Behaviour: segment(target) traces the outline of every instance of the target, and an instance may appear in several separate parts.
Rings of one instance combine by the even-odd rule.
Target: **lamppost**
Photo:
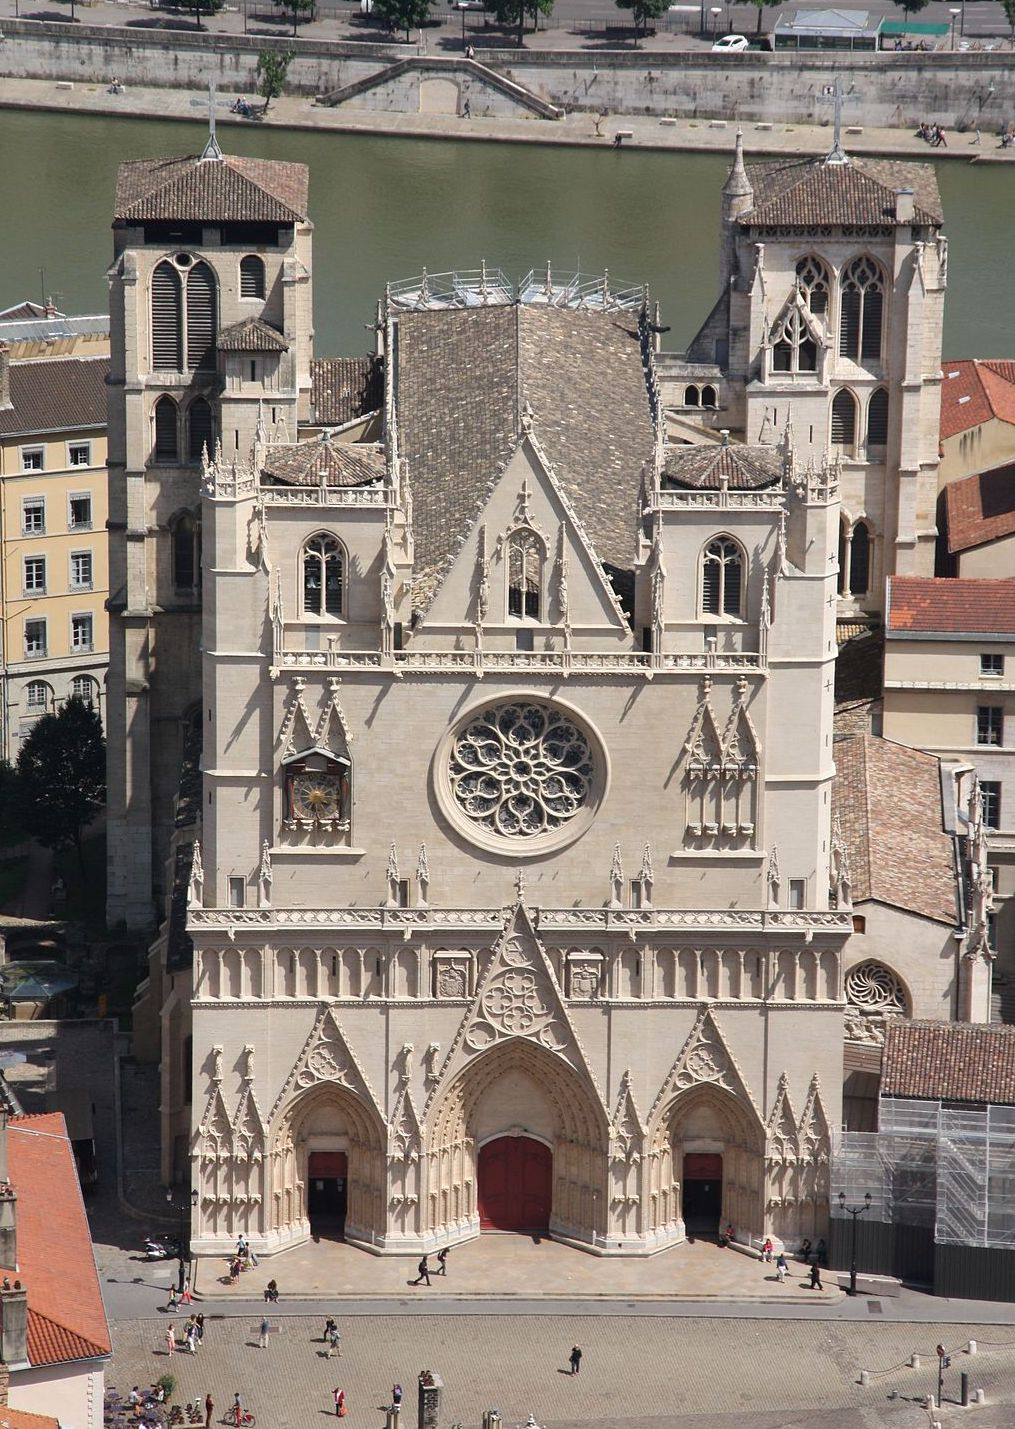
[[[854,1297],[856,1293],[857,1271],[856,1259],[857,1237],[857,1222],[860,1215],[869,1210],[872,1203],[872,1198],[869,1192],[865,1194],[863,1205],[855,1208],[847,1206],[845,1192],[840,1191],[838,1198],[841,1210],[849,1214],[852,1218],[850,1281],[848,1293]]]
[[[722,6],[711,6],[710,11],[712,22],[711,32],[713,43],[715,42],[715,38],[718,19],[722,12]]]
[[[172,1187],[167,1187],[166,1192],[166,1200],[170,1207],[178,1211],[180,1216],[179,1249],[178,1293],[182,1294],[186,1277],[186,1265],[189,1258],[189,1246],[192,1212],[197,1207],[199,1196],[195,1188],[187,1200],[180,1202],[175,1201]]]
[[[966,5],[965,0],[961,0],[960,19],[960,28],[959,30],[960,36],[964,37],[965,11]]]
[[[949,11],[951,18],[951,50],[955,51],[955,35],[957,18],[962,14],[962,10],[958,7],[952,7]]]

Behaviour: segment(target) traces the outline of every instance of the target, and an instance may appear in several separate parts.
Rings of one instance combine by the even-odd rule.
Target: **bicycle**
[[[244,1410],[239,1415],[231,1411],[224,1417],[221,1423],[233,1429],[253,1429],[257,1422],[254,1414]]]

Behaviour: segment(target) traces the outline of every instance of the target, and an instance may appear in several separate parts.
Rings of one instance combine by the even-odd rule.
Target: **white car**
[[[711,48],[713,52],[725,53],[746,51],[749,47],[749,38],[740,34],[728,34],[714,42]]]

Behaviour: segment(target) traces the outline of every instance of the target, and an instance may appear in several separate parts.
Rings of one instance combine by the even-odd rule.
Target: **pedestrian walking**
[[[346,1397],[344,1389],[337,1387],[333,1390],[333,1395],[336,1417],[343,1417],[347,1414],[346,1401]]]
[[[393,1385],[392,1392],[392,1405],[396,1408],[400,1406],[403,1395],[403,1390],[401,1385],[397,1382]]]
[[[189,1279],[185,1279],[183,1285],[181,1296],[181,1304],[192,1304],[192,1297],[191,1288]]]
[[[167,1353],[170,1357],[175,1353],[176,1347],[175,1327],[171,1324],[166,1328],[165,1337],[167,1348]]]
[[[328,1346],[327,1357],[330,1358],[336,1355],[341,1358],[341,1336],[336,1325],[332,1321],[332,1327],[328,1334]]]
[[[267,1317],[263,1317],[260,1324],[259,1335],[259,1348],[266,1349],[268,1345],[268,1336],[270,1327],[270,1323]]]
[[[811,1264],[809,1288],[814,1289],[823,1290],[820,1272],[820,1267],[816,1258]]]
[[[330,1341],[331,1330],[337,1328],[335,1319],[329,1316],[326,1320],[322,1335],[322,1342],[327,1343]]]
[[[184,1338],[186,1350],[191,1354],[196,1354],[196,1329],[193,1322],[186,1327]]]
[[[788,1271],[788,1264],[784,1252],[780,1251],[776,1259],[777,1278],[780,1283],[785,1283]]]
[[[214,1410],[214,1402],[209,1391],[206,1395],[204,1406],[205,1412],[205,1429],[211,1429],[212,1418]]]
[[[572,1376],[580,1374],[580,1367],[582,1356],[582,1351],[580,1347],[576,1345],[572,1347],[570,1355],[570,1371]]]
[[[175,1286],[170,1286],[169,1299],[166,1308],[167,1312],[171,1314],[176,1312],[179,1302],[178,1294]]]
[[[446,1275],[446,1266],[449,1249],[445,1247],[440,1250],[437,1255],[438,1268],[436,1272],[437,1275]]]
[[[182,1296],[184,1289],[186,1275],[184,1262],[181,1257],[178,1268],[177,1287],[177,1293]]]
[[[203,1342],[204,1335],[205,1317],[202,1312],[195,1317],[195,1325],[197,1338],[199,1343]]]
[[[425,1253],[417,1267],[418,1272],[417,1279],[411,1283],[414,1285],[418,1285],[425,1279],[427,1286],[431,1286],[430,1272],[428,1262],[428,1257]]]

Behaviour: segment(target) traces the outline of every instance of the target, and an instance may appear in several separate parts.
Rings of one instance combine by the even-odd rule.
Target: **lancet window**
[[[834,447],[839,447],[850,453],[855,449],[857,425],[857,405],[853,392],[846,388],[841,388],[834,396],[831,409],[831,442]]]
[[[701,608],[704,615],[742,618],[745,583],[745,559],[743,551],[737,542],[728,537],[717,537],[706,546],[702,559],[701,588]]]
[[[328,533],[318,533],[307,540],[303,548],[301,559],[302,581],[302,610],[304,615],[342,617],[345,613],[345,597],[346,561],[344,549],[336,537]]]
[[[507,554],[508,586],[508,615],[513,618],[540,621],[542,608],[543,548],[540,538],[528,528],[521,528],[513,533],[509,540]]]
[[[155,404],[153,414],[154,438],[154,458],[156,462],[176,462],[179,457],[179,410],[173,398],[164,394]]]
[[[889,394],[885,388],[878,388],[872,393],[868,403],[866,438],[868,452],[886,447],[888,438],[888,424]]]
[[[177,592],[191,593],[200,586],[200,524],[190,512],[181,512],[171,521],[172,545],[173,585]]]
[[[154,369],[180,372],[184,370],[209,371],[215,368],[215,341],[217,329],[217,291],[215,277],[209,265],[202,261],[194,262],[190,254],[180,253],[173,261],[163,260],[153,270],[151,289],[151,319],[152,363]]]
[[[818,352],[817,345],[799,308],[795,304],[787,312],[774,331],[772,341],[772,365],[775,372],[816,372]]]
[[[873,539],[868,521],[860,520],[852,524],[844,517],[840,524],[839,549],[839,567],[838,590],[840,595],[865,596],[871,588]]]
[[[871,259],[865,256],[856,259],[845,269],[841,281],[839,340],[839,355],[858,362],[877,361],[881,358],[884,303],[884,283],[880,267]]]
[[[800,259],[795,266],[797,285],[803,301],[809,312],[816,315],[825,315],[828,311],[829,303],[830,279],[827,267],[820,259],[810,254]]]
[[[265,266],[263,261],[258,255],[248,255],[243,257],[240,263],[240,298],[263,299],[265,295]]]
[[[187,411],[188,447],[188,458],[191,463],[199,462],[206,449],[210,459],[214,448],[214,426],[212,408],[205,398],[199,396],[192,401]]]

